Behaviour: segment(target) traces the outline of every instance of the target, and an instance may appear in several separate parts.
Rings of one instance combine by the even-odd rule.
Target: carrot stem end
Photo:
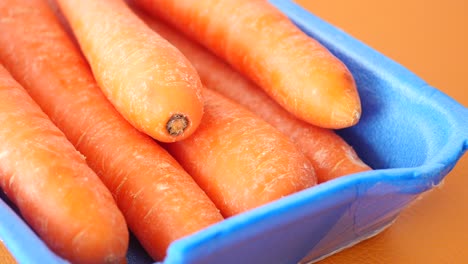
[[[189,120],[185,115],[181,114],[173,114],[169,120],[166,125],[166,129],[170,136],[178,136],[182,134],[186,129],[189,125]]]

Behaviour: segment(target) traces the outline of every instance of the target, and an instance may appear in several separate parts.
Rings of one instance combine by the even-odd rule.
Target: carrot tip
[[[355,110],[353,114],[353,119],[352,123],[353,125],[358,123],[361,117],[361,111],[359,110]]]
[[[112,255],[110,255],[106,257],[104,261],[105,264],[118,264],[123,263],[121,257],[119,257]]]
[[[166,129],[170,136],[178,136],[182,134],[189,125],[189,120],[185,115],[181,114],[173,114],[169,120],[166,125]]]

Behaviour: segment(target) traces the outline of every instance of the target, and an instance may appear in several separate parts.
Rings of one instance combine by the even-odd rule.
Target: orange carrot
[[[43,0],[9,0],[6,2],[14,3],[21,12],[13,12],[4,8],[0,12],[0,58],[19,81],[81,153],[85,155],[88,163],[98,174],[104,183],[111,191],[131,230],[154,259],[163,259],[168,246],[172,241],[197,231],[223,219],[217,208],[195,182],[169,154],[149,137],[139,132],[123,119],[107,100],[99,89],[86,62]]]
[[[133,126],[160,141],[169,142],[183,139],[190,135],[198,126],[202,116],[203,109],[202,99],[200,94],[201,84],[196,71],[183,55],[165,40],[147,27],[128,7],[122,0],[58,0],[57,2],[71,27],[102,91],[117,109]]]
[[[183,1],[161,0],[132,0],[152,14],[160,17],[199,42],[232,65],[262,88],[283,107],[302,120],[322,127],[338,129],[354,125],[358,122],[361,112],[360,99],[352,76],[344,64],[336,58],[324,47],[301,31],[284,15],[265,0],[189,0]]]
[[[204,85],[243,105],[282,132],[302,150],[314,167],[317,175],[318,182],[324,182],[345,175],[371,169],[361,161],[351,146],[331,130],[318,127],[299,120],[280,106],[258,87],[221,60],[199,45],[159,20],[150,17],[135,8],[136,13],[155,31],[174,45],[187,57],[197,70]]]
[[[4,192],[18,207],[23,217],[47,244],[53,250],[61,256],[75,263],[119,263],[125,256],[128,244],[128,233],[124,218],[118,209],[110,193],[95,174],[87,165],[84,159],[62,133],[49,119],[4,68],[0,64],[0,136],[0,185]],[[4,9],[3,0],[0,9]],[[7,19],[2,15],[2,20]]]
[[[205,113],[200,126],[194,134],[185,140],[165,145],[169,151],[192,176],[218,207],[224,216],[228,217],[267,203],[282,197],[315,185],[316,180],[313,168],[307,160],[284,135],[256,116],[235,103],[208,89],[203,90]]]

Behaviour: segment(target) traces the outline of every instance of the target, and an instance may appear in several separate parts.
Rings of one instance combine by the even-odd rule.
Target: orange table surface
[[[427,0],[383,0],[379,1],[367,0],[295,0],[300,4],[318,16],[335,25],[406,67],[434,86],[451,96],[466,107],[468,103],[468,86],[464,79],[468,74],[468,30],[468,0],[456,0],[435,1]],[[395,223],[381,234],[323,260],[319,264],[344,263],[373,263],[468,263],[468,190],[468,155],[465,155],[445,179],[444,183],[404,210]],[[0,242],[0,263],[5,264],[15,263],[4,247]]]

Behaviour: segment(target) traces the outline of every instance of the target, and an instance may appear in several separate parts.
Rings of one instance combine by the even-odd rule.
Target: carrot
[[[110,193],[95,174],[87,165],[84,159],[62,133],[48,118],[6,70],[0,64],[0,146],[0,185],[4,192],[18,207],[22,216],[46,243],[52,249],[61,256],[75,263],[119,263],[125,256],[128,244],[128,233],[124,218],[119,211]],[[4,6],[2,1],[0,8]]]
[[[344,64],[335,57],[324,47],[301,31],[284,15],[265,0],[189,0],[183,1],[161,0],[134,0],[134,2],[156,16],[160,17],[199,42],[219,56],[252,80],[263,89],[282,106],[300,119],[318,126],[337,129],[352,126],[358,122],[361,112],[360,100],[353,77]]]
[[[196,71],[182,54],[165,40],[147,27],[128,7],[122,0],[58,0],[57,2],[69,23],[82,50],[89,63],[99,85],[106,96],[116,108],[133,126],[160,141],[169,142],[180,140],[192,134],[201,120],[203,109],[202,99],[200,94],[201,84]]]
[[[195,182],[167,152],[148,136],[136,130],[114,109],[99,89],[85,60],[73,44],[44,0],[3,0],[2,4],[7,3],[16,6],[17,13],[4,7],[0,9],[0,58],[12,73],[81,153],[85,155],[89,166],[96,171],[104,183],[111,191],[130,228],[146,250],[155,259],[163,259],[168,246],[172,241],[193,233],[223,219],[217,208]]]
[[[296,118],[279,105],[257,86],[205,49],[158,19],[150,17],[137,9],[133,9],[150,27],[176,47],[187,57],[197,70],[204,85],[243,105],[289,137],[306,156],[315,168],[318,181],[320,183],[345,175],[371,169],[361,161],[354,150],[340,137],[331,130],[311,125]]]
[[[228,217],[259,206],[317,184],[313,168],[307,160],[284,135],[244,108],[211,90],[203,89],[205,113],[200,126],[192,136],[182,141],[166,144],[166,148],[176,158],[214,202],[224,216]]]

